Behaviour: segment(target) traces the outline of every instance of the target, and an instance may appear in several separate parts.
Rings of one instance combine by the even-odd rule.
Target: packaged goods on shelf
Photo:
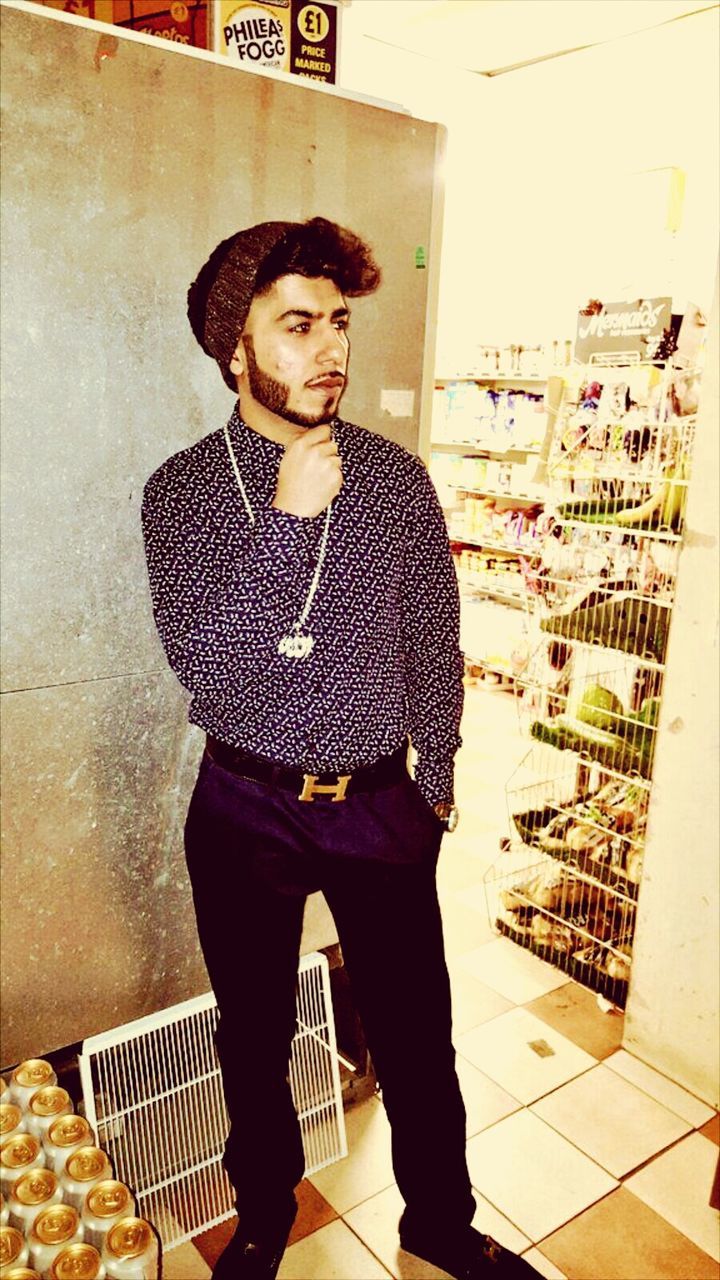
[[[490,915],[497,929],[619,1005],[624,1005],[631,963],[637,893],[641,875],[666,653],[672,613],[695,428],[698,370],[646,363],[616,367],[600,363],[567,371],[547,453],[548,503],[535,525],[537,555],[525,558],[521,582],[527,598],[529,626],[537,642],[516,682],[521,729],[531,743],[526,758],[508,785],[509,844],[488,874],[486,886]]]
[[[539,447],[544,435],[544,399],[542,395],[528,391],[484,386],[472,380],[449,381],[435,389],[433,403],[432,436],[434,442],[466,442],[498,453]]]
[[[477,596],[464,602],[461,614],[460,645],[467,662],[513,678],[517,677],[524,669],[528,660],[528,645],[525,614],[520,610],[499,608],[490,600]]]

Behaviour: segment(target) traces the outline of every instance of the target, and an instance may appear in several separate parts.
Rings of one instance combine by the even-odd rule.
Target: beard
[[[317,413],[310,415],[301,413],[288,408],[290,389],[288,385],[274,378],[259,367],[256,359],[252,337],[248,335],[241,337],[246,357],[249,389],[254,399],[274,414],[295,425],[310,428],[330,422],[334,419],[340,398],[335,392],[328,394],[324,405]]]

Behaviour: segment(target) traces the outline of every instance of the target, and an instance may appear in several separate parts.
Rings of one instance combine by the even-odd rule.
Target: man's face
[[[313,427],[332,420],[336,414],[346,382],[349,347],[347,331],[349,312],[344,299],[334,283],[326,278],[309,279],[298,275],[287,275],[276,281],[268,293],[253,299],[242,338],[230,367],[238,377],[242,411],[247,413],[247,400],[287,422],[304,427]]]

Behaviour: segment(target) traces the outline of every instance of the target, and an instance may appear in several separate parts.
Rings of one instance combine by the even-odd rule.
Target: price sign
[[[328,1],[307,3],[303,0],[294,0],[290,56],[290,69],[294,74],[329,83],[335,83],[337,70],[338,12],[336,5]]]

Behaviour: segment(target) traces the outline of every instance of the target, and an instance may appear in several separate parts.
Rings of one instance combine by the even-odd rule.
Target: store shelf
[[[497,659],[488,657],[481,657],[465,651],[464,656],[466,663],[472,666],[482,667],[486,670],[503,678],[514,680],[516,679],[516,675],[511,666]]]
[[[575,636],[565,636],[560,633],[547,632],[548,636],[577,648],[596,652],[601,651],[611,656],[630,658],[633,662],[647,670],[662,675],[665,670],[665,664],[639,653],[629,653],[625,650],[613,646],[604,642],[583,640]]]
[[[544,385],[547,381],[549,374],[540,374],[530,375],[504,372],[495,374],[474,374],[435,376],[434,382],[436,386],[440,386],[455,382],[472,382],[484,385],[499,383],[514,384],[527,383],[535,385]]]
[[[609,523],[598,523],[574,519],[557,517],[558,525],[566,527],[579,528],[617,535],[628,536],[678,544],[682,542],[682,535],[671,530],[647,528]]]
[[[453,544],[493,551],[516,557],[531,558],[537,558],[540,553],[536,548],[528,548],[518,545],[502,544],[480,539],[469,539],[449,532],[449,541]]]
[[[486,497],[511,503],[519,503],[523,505],[545,505],[546,495],[529,495],[491,490],[475,486],[458,484],[443,486],[454,491],[480,495]]]
[[[460,453],[473,457],[478,456],[496,457],[501,459],[508,460],[508,455],[515,454],[523,456],[540,454],[540,445],[524,446],[516,444],[510,445],[506,450],[494,449],[475,442],[461,442],[431,441],[430,448],[432,452],[455,454]]]
[[[480,596],[517,609],[521,609],[525,608],[525,599],[524,594],[508,592],[498,588],[487,587],[480,585],[465,583],[460,584],[467,590],[472,591],[475,596]]]

